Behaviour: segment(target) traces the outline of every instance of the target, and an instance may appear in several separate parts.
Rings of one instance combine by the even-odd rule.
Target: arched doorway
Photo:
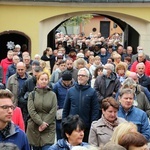
[[[21,32],[17,31],[5,31],[1,33],[0,34],[0,51],[1,55],[0,56],[0,60],[1,60],[7,56],[7,51],[10,50],[7,45],[9,41],[10,42],[13,42],[15,46],[17,44],[18,44],[22,47],[24,44],[25,45],[27,46],[27,50],[30,54],[31,52],[31,41],[29,37],[25,34]],[[26,51],[23,48],[21,50],[22,51]]]
[[[125,22],[120,19],[109,15],[102,14],[98,14],[96,15],[100,15],[108,18],[118,25],[122,30],[124,32],[123,36],[124,42],[123,41],[124,48],[128,48],[126,47],[129,46],[129,45],[133,47],[133,53],[136,53],[136,49],[139,44],[139,38],[140,36],[138,32],[131,26]],[[65,20],[60,23],[48,33],[47,38],[47,46],[49,46],[53,48],[54,50],[55,48],[55,33],[56,31],[61,25],[62,24],[66,21],[69,19],[67,19]],[[99,32],[101,32],[100,30]]]

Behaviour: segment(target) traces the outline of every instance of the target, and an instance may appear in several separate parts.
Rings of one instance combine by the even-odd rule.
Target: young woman
[[[54,144],[56,127],[55,126],[55,118],[57,107],[57,99],[55,93],[51,91],[49,87],[47,86],[49,82],[49,77],[47,73],[43,72],[41,72],[37,77],[37,85],[34,91],[30,93],[28,100],[28,109],[30,117],[32,117],[28,120],[27,133],[28,139],[30,144],[33,148],[33,150],[47,150],[50,145]]]

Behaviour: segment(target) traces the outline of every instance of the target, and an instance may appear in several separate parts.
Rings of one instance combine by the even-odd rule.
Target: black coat
[[[55,56],[54,55],[50,55],[49,59],[46,55],[43,55],[41,58],[41,60],[48,61],[50,62],[51,72],[52,73],[55,62]]]

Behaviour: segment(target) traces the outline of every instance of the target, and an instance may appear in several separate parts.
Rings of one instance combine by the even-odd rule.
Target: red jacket
[[[150,76],[150,61],[146,60],[144,64],[145,64],[145,75]],[[135,72],[136,72],[136,65],[140,62],[136,61],[132,64],[130,71]]]
[[[25,127],[23,118],[21,110],[19,107],[16,107],[13,112],[12,120],[14,124],[18,125],[20,128],[21,129],[24,131],[25,131]]]
[[[3,78],[2,83],[5,84],[6,84],[6,75],[8,68],[8,66],[12,64],[13,62],[14,61],[7,59],[9,58],[4,58],[6,59],[2,59],[1,64],[3,71]]]

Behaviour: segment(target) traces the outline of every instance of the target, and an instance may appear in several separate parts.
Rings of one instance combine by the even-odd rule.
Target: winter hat
[[[64,72],[62,75],[62,80],[67,81],[73,80],[72,79],[72,74],[69,72]]]
[[[32,63],[32,67],[33,65],[37,66],[40,66],[40,62],[36,60],[35,59]]]

